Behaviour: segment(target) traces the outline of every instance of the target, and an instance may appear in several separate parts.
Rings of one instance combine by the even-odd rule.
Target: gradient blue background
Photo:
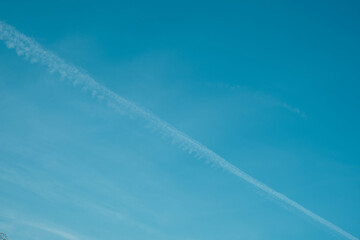
[[[356,1],[115,1],[34,1],[0,0],[0,18],[70,63],[85,70],[99,82],[120,95],[151,111],[216,152],[241,169],[354,235],[360,237],[360,150],[359,146],[360,72],[360,4]],[[336,239],[327,229],[271,201],[228,173],[185,153],[136,119],[129,118],[114,111],[104,103],[48,72],[46,68],[23,60],[1,42],[0,54],[0,232],[6,232],[10,239],[123,239],[134,240],[153,239],[196,240],[229,239]]]

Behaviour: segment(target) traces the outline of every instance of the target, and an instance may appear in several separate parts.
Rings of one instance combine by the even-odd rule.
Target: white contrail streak
[[[14,48],[18,55],[22,55],[31,62],[38,62],[42,65],[48,67],[50,71],[59,73],[61,77],[81,86],[87,90],[91,91],[93,95],[102,98],[118,110],[125,109],[127,113],[138,117],[146,121],[152,127],[158,130],[160,133],[169,138],[183,149],[196,156],[207,160],[214,163],[218,166],[237,176],[250,184],[266,193],[270,196],[295,209],[336,233],[350,240],[359,240],[358,238],[309,210],[298,203],[292,200],[283,194],[276,191],[241,170],[205,146],[188,136],[171,125],[148,111],[139,107],[130,101],[118,95],[97,82],[85,72],[69,64],[49,51],[44,50],[41,46],[32,39],[24,35],[11,26],[5,23],[0,21],[0,40],[5,41],[8,48]]]

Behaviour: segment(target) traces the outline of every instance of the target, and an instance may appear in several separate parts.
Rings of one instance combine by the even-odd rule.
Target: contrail
[[[153,114],[149,111],[141,108],[132,102],[118,95],[97,82],[89,75],[85,72],[67,63],[63,60],[52,53],[43,49],[37,42],[21,33],[11,26],[1,21],[0,22],[0,40],[5,41],[7,47],[15,49],[18,55],[24,56],[26,60],[33,62],[37,62],[47,67],[50,71],[59,73],[62,78],[67,79],[89,91],[94,95],[105,100],[112,106],[119,110],[125,109],[130,115],[136,116],[144,120],[152,127],[165,136],[169,138],[183,150],[187,151],[191,154],[211,162],[242,179],[248,183],[261,190],[270,196],[289,206],[312,219],[343,237],[352,240],[359,240],[358,238],[349,233],[332,223],[309,210],[283,194],[274,190],[268,186],[244,172],[202,144],[188,136],[171,125]]]

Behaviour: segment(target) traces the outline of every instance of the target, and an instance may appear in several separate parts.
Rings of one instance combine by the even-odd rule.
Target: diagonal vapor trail
[[[209,161],[240,178],[275,199],[301,213],[337,234],[349,240],[360,240],[336,225],[307,209],[298,203],[281,193],[276,191],[238,168],[202,144],[188,136],[149,111],[139,107],[132,102],[118,95],[104,86],[95,81],[92,77],[85,72],[67,63],[63,60],[49,51],[44,50],[37,42],[18,31],[13,27],[4,22],[0,21],[0,40],[4,41],[8,48],[14,48],[19,56],[23,56],[27,60],[33,63],[37,62],[47,67],[50,71],[59,73],[62,78],[70,80],[75,85],[79,85],[93,94],[93,95],[105,100],[117,110],[124,111],[131,115],[146,121],[152,127],[165,136],[169,138],[183,150],[187,151],[191,154]]]

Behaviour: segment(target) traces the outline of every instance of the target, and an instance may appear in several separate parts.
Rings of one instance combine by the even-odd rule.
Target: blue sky
[[[11,25],[69,63],[86,72],[99,83],[121,96],[150,111],[215,152],[242,170],[355,236],[360,237],[360,221],[359,104],[359,4],[354,1],[302,1],[172,2],[142,2],[30,1],[3,0],[0,4],[0,20]],[[91,94],[38,64],[30,64],[2,42],[0,49],[0,232],[5,232],[11,239],[152,239],[196,240],[209,239],[337,239],[329,229],[263,194],[228,172],[187,152],[141,119],[127,114],[126,109],[120,112]]]

